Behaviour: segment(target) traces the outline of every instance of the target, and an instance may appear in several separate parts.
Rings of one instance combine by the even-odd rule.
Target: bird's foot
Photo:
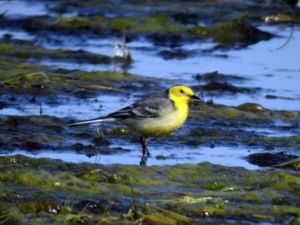
[[[151,155],[148,149],[145,150],[145,155],[148,157]]]
[[[141,157],[140,164],[140,166],[146,166],[147,164],[147,162],[148,156],[144,155]]]

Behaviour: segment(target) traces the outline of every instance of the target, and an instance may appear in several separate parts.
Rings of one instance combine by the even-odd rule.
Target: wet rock
[[[185,51],[185,50],[178,49],[176,50],[164,50],[159,52],[159,55],[163,57],[163,58],[167,60],[176,59],[185,59],[191,56],[192,56],[192,52]]]
[[[255,103],[244,103],[242,104],[238,106],[237,105],[237,109],[242,110],[240,111],[253,112],[258,112],[264,110],[264,107],[262,105]]]
[[[105,147],[101,149],[100,148],[100,153],[105,155],[118,154],[123,153],[130,152],[130,150],[122,147],[111,148],[109,147]]]
[[[212,71],[214,72],[211,72],[203,74],[196,74],[194,79],[209,82],[221,82],[238,81],[242,81],[246,80],[245,78],[235,75],[230,75],[222,74],[217,71]]]
[[[147,37],[152,41],[154,45],[159,46],[167,46],[172,48],[179,47],[182,45],[183,40],[182,36],[178,35],[170,34],[152,34]]]
[[[158,155],[155,157],[157,160],[161,160],[174,159],[176,155],[174,154],[170,154],[172,155]]]
[[[296,100],[294,99],[289,97],[279,96],[269,94],[265,96],[265,98],[270,99],[279,99],[292,100]]]
[[[255,27],[242,20],[236,20],[229,22],[219,23],[207,28],[207,32],[210,36],[214,37],[216,41],[222,44],[227,45],[238,45],[245,46],[256,43],[257,42],[263,40],[268,40],[272,38],[272,34],[268,33],[269,32],[262,31]]]
[[[17,101],[16,97],[12,96],[13,97],[9,97],[8,100],[12,102],[13,102]]]
[[[177,13],[173,15],[172,16],[172,17],[174,20],[184,24],[190,24],[195,25],[199,23],[200,18],[198,14],[194,13],[190,13],[180,12],[182,13]]]
[[[8,107],[8,104],[4,101],[0,101],[0,109],[2,109]]]
[[[9,33],[5,33],[4,35],[3,33],[3,39],[8,39],[6,40],[12,39],[13,35],[14,34]]]
[[[96,151],[96,150],[95,146],[91,145],[92,144],[86,145],[85,145],[81,143],[77,143],[72,146],[73,147],[75,151],[80,152],[87,152],[91,153],[91,152],[95,153]]]
[[[39,143],[41,142],[33,141],[26,141],[24,144],[24,148],[28,150],[33,150],[42,149],[44,148],[43,144]]]
[[[208,92],[213,92],[217,94],[226,92],[231,94],[242,93],[252,93],[258,90],[256,89],[255,89],[244,87],[237,87],[227,82],[219,82],[212,81],[204,85],[203,86],[203,90],[210,91]]]
[[[258,153],[252,154],[246,157],[247,161],[252,164],[254,164],[263,167],[273,166],[277,164],[283,163],[297,158],[299,157],[292,155],[281,152],[282,153]]]

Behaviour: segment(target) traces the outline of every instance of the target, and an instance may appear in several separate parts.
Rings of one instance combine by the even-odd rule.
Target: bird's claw
[[[140,161],[140,166],[146,166],[148,157],[149,156],[143,155]]]

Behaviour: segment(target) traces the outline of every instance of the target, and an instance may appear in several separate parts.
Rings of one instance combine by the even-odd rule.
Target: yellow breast
[[[126,124],[133,130],[133,131],[141,135],[148,136],[157,136],[169,134],[171,133],[180,127],[181,127],[187,118],[189,109],[187,105],[185,106],[177,107],[175,107],[175,110],[170,111],[172,112],[165,113],[158,117],[154,118],[150,118],[142,119],[139,122],[135,121],[135,123],[130,122]]]

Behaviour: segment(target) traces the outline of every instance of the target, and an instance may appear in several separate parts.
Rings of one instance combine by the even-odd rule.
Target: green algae
[[[235,118],[242,118],[247,120],[256,119],[267,120],[265,121],[274,120],[299,121],[300,115],[298,111],[274,110],[272,110],[265,108],[259,104],[255,103],[244,103],[236,107],[229,106],[217,104],[204,104],[204,103],[192,108],[191,115],[192,118],[202,118],[209,117],[234,119]]]
[[[124,30],[134,32],[149,32],[176,33],[181,32],[187,30],[187,28],[181,24],[174,21],[168,16],[160,15],[148,15],[150,16],[132,17],[124,17],[106,18],[97,16],[89,18],[83,17],[63,17],[56,20],[54,25],[61,28],[74,29],[90,29],[94,31],[99,32],[105,29],[110,29],[120,31]]]
[[[120,72],[108,71],[98,71],[88,72],[72,70],[55,70],[50,67],[28,63],[28,59],[34,58],[38,59],[47,58],[62,59],[80,61],[86,61],[94,63],[111,63],[110,57],[87,53],[83,51],[52,50],[32,45],[26,42],[21,46],[17,43],[8,43],[1,41],[0,47],[1,51],[0,62],[1,71],[0,72],[0,93],[5,94],[33,94],[33,96],[44,95],[48,95],[60,93],[75,95],[82,93],[99,93],[99,91],[126,93],[128,92],[122,87],[128,83],[133,85],[132,81],[142,84],[157,81],[157,79],[145,78],[138,75]]]
[[[298,158],[297,158],[293,160],[286,162],[274,165],[273,167],[278,168],[291,168],[300,169],[300,157]]]
[[[125,197],[135,199],[134,201],[147,201],[149,205],[138,205],[137,211],[137,216],[146,222],[155,221],[159,224],[163,224],[162,218],[167,217],[169,222],[176,224],[179,222],[192,222],[185,215],[189,209],[189,214],[193,217],[225,218],[241,218],[251,221],[271,221],[276,222],[283,221],[286,215],[298,215],[297,206],[292,206],[286,207],[284,202],[280,205],[272,205],[272,196],[296,196],[300,193],[294,192],[295,185],[299,184],[299,178],[294,174],[290,172],[277,172],[268,187],[258,188],[257,184],[264,180],[268,180],[272,172],[264,171],[265,172],[249,171],[243,169],[222,167],[206,163],[195,165],[184,165],[168,167],[152,167],[139,169],[131,166],[113,166],[99,170],[94,170],[95,166],[87,166],[81,167],[81,165],[64,168],[64,173],[70,173],[71,175],[62,175],[64,180],[74,176],[77,172],[72,170],[76,169],[82,174],[91,173],[99,175],[100,177],[81,176],[76,178],[85,181],[76,182],[72,185],[80,186],[76,188],[81,190],[81,197],[72,195],[73,197],[66,202],[58,196],[50,202],[47,198],[43,201],[39,200],[24,201],[16,206],[24,217],[30,212],[31,216],[37,214],[42,210],[45,214],[48,209],[49,205],[53,208],[62,207],[67,204],[72,208],[71,202],[78,198],[85,198],[94,193],[100,198],[111,196],[117,197],[118,201]],[[77,214],[72,210],[71,214],[65,211],[65,221],[73,222],[75,223],[85,218],[93,224],[97,224],[98,215],[88,213],[84,212]],[[230,191],[223,190],[219,188],[212,188],[206,184],[214,181],[221,170],[224,176],[216,178],[223,183],[230,183],[235,186],[252,186],[252,190],[237,188]],[[9,185],[14,179],[4,179],[3,173],[7,173],[10,167],[11,157],[1,158],[2,165],[6,165],[6,170],[1,169],[1,183]],[[122,173],[119,177],[127,176],[133,179],[128,184],[128,179],[117,179],[116,183],[112,183],[106,179],[100,179],[103,173],[110,175]],[[59,169],[64,163],[48,159],[48,163],[52,164],[52,169],[47,173],[52,173],[56,178]],[[179,188],[182,194],[186,193],[188,197],[178,198],[171,197],[170,187],[175,190]],[[82,183],[86,183],[88,180],[95,183],[96,186],[101,186],[101,192],[96,189],[92,189],[88,186],[82,186]],[[120,222],[122,221],[126,223],[127,217],[123,217],[121,212],[115,211],[112,214],[119,215],[115,219]],[[25,162],[31,164],[36,160],[18,156],[16,160],[20,163],[25,160]],[[41,189],[38,190],[46,197],[50,190],[44,188],[44,184],[41,183]],[[31,183],[18,183],[19,188],[33,185]],[[21,169],[17,171],[12,170],[11,173],[19,173],[21,177],[25,171]],[[73,189],[64,189],[65,193],[73,193]],[[168,211],[162,207],[165,203],[169,204]],[[164,194],[164,200],[160,199],[163,191],[169,192]],[[142,182],[143,179],[154,180],[151,182]],[[264,209],[266,205],[270,205],[271,210]],[[39,166],[39,172],[46,165],[43,161],[43,167]],[[214,197],[204,196],[209,192]],[[181,179],[180,177],[186,175],[188,179]],[[262,190],[269,190],[261,195]],[[55,187],[56,191],[60,190],[60,187]],[[185,207],[188,203],[192,208]],[[105,220],[102,214],[101,221]],[[181,182],[188,185],[182,186]],[[155,173],[158,169],[161,173]],[[40,178],[34,173],[39,181]],[[160,185],[159,189],[154,187]],[[35,181],[34,185],[39,185]],[[156,174],[155,178],[152,173]],[[14,168],[16,164],[12,164]],[[30,169],[34,172],[34,168]]]
[[[247,45],[255,43],[260,40],[266,40],[271,38],[271,34],[262,31],[242,20],[234,20],[232,21],[222,22],[210,25],[211,26],[201,26],[197,25],[190,30],[191,33],[199,36],[208,37],[214,38],[215,41],[221,44],[228,45]]]
[[[300,217],[296,218],[291,218],[288,222],[287,224],[290,225],[296,225],[300,224]]]
[[[120,34],[125,30],[129,33],[137,34],[147,36],[150,34],[161,35],[178,35],[187,37],[192,36],[199,38],[212,38],[217,42],[226,45],[235,45],[246,46],[262,40],[270,39],[272,36],[271,34],[260,30],[249,23],[242,19],[225,20],[225,21],[211,24],[207,24],[204,26],[187,24],[179,20],[174,19],[174,15],[169,13],[161,12],[155,12],[157,13],[143,15],[125,16],[122,15],[110,17],[98,16],[77,16],[61,17],[53,19],[47,18],[39,18],[38,23],[42,23],[44,27],[42,28],[54,31],[64,31],[62,30],[78,32],[83,31],[90,31],[98,34],[107,33],[114,33],[116,32]],[[36,18],[32,18],[33,22]],[[36,29],[40,29],[38,26]]]
[[[142,32],[158,32],[171,33],[175,33],[184,32],[187,28],[180,24],[174,21],[170,18],[166,16],[160,15],[152,15],[154,16],[149,16],[138,18],[118,18],[113,21],[111,25],[113,29],[121,30],[125,29]]]
[[[12,94],[21,93],[30,93],[36,95],[62,93],[71,94],[75,94],[79,91],[85,90],[97,93],[101,90],[105,91],[126,93],[126,91],[120,88],[121,82],[127,82],[131,81],[144,83],[153,81],[156,79],[144,78],[135,74],[113,72],[97,71],[92,72],[74,71],[68,71],[62,72],[50,69],[49,67],[20,63],[19,61],[16,65],[15,59],[10,59],[3,57],[4,61],[0,62],[0,66],[3,66],[0,72],[0,92],[5,94],[14,93]]]
[[[60,221],[67,224],[80,224],[84,223],[95,224],[109,224],[110,219],[113,224],[128,223],[139,220],[149,223],[162,224],[166,221],[170,224],[201,224],[196,221],[202,218],[208,218],[212,221],[222,221],[225,225],[228,218],[234,224],[238,224],[239,219],[251,222],[268,222],[281,223],[289,216],[299,216],[299,201],[288,202],[276,200],[279,196],[283,199],[297,199],[299,195],[299,188],[300,181],[297,173],[290,171],[250,171],[240,168],[231,168],[204,163],[195,165],[188,164],[173,166],[142,167],[121,165],[105,167],[89,164],[72,164],[50,159],[33,159],[19,155],[0,158],[0,180],[3,187],[1,200],[6,208],[0,208],[0,221],[5,221],[9,215],[17,214],[18,221],[28,220],[37,224],[58,222]],[[75,209],[76,202],[90,200],[96,201],[113,201],[116,206],[107,210],[104,214],[95,214],[83,208],[79,211]],[[14,192],[21,191],[22,200],[15,204],[10,202],[10,198],[15,198],[10,190],[13,186]],[[218,182],[217,187],[213,182]],[[130,212],[124,216],[124,212]],[[106,202],[103,207],[107,207]]]
[[[258,29],[246,23],[245,21],[241,20],[234,20],[236,21],[225,22],[216,24],[211,26],[212,27],[207,28],[207,34],[210,36],[214,37],[217,42],[228,45],[231,45],[239,43],[241,44],[248,45],[256,42],[262,39],[269,39],[272,37],[269,33],[261,31]]]
[[[255,112],[262,111],[264,109],[263,106],[259,105],[261,104],[251,103],[244,103],[242,104],[238,106],[237,105],[237,109],[241,110],[242,111]]]
[[[89,23],[89,19],[84,17],[76,17],[72,16],[74,17],[64,17],[58,18],[55,22],[55,24],[57,24],[67,28],[78,29],[89,29],[90,27]]]
[[[298,15],[289,15],[281,13],[274,15],[266,16],[261,19],[267,23],[273,24],[284,23],[299,23],[300,21],[300,16]]]
[[[1,181],[9,183],[13,183],[19,185],[24,185],[30,187],[38,187],[46,191],[53,191],[54,189],[58,191],[68,190],[75,193],[84,190],[88,192],[99,192],[99,194],[101,190],[101,186],[97,186],[92,182],[85,182],[81,180],[74,176],[62,172],[58,174],[50,174],[46,172],[36,172],[28,171],[25,165],[25,169],[12,169],[8,171],[6,170],[1,171],[0,176]]]
[[[23,214],[19,211],[19,209],[11,204],[6,204],[1,202],[0,215],[0,223],[3,224],[21,224],[24,222],[25,218]]]
[[[299,135],[294,135],[290,136],[286,136],[280,137],[269,136],[261,137],[257,139],[257,142],[268,143],[274,146],[290,147],[296,147],[300,145],[300,139]]]
[[[108,64],[112,63],[112,59],[108,56],[97,54],[90,53],[80,50],[76,51],[60,49],[55,50],[51,49],[44,48],[39,46],[36,46],[28,42],[16,43],[12,43],[8,42],[0,41],[0,51],[2,56],[15,57],[19,59],[33,59],[40,60],[44,59],[53,60],[62,60],[69,61],[82,62],[102,64]]]
[[[207,203],[210,203],[215,202],[220,203],[224,202],[223,199],[219,198],[209,197],[199,197],[188,195],[190,196],[184,196],[181,198],[174,199],[168,200],[158,200],[158,201],[163,203],[178,204],[182,203],[189,204]]]

